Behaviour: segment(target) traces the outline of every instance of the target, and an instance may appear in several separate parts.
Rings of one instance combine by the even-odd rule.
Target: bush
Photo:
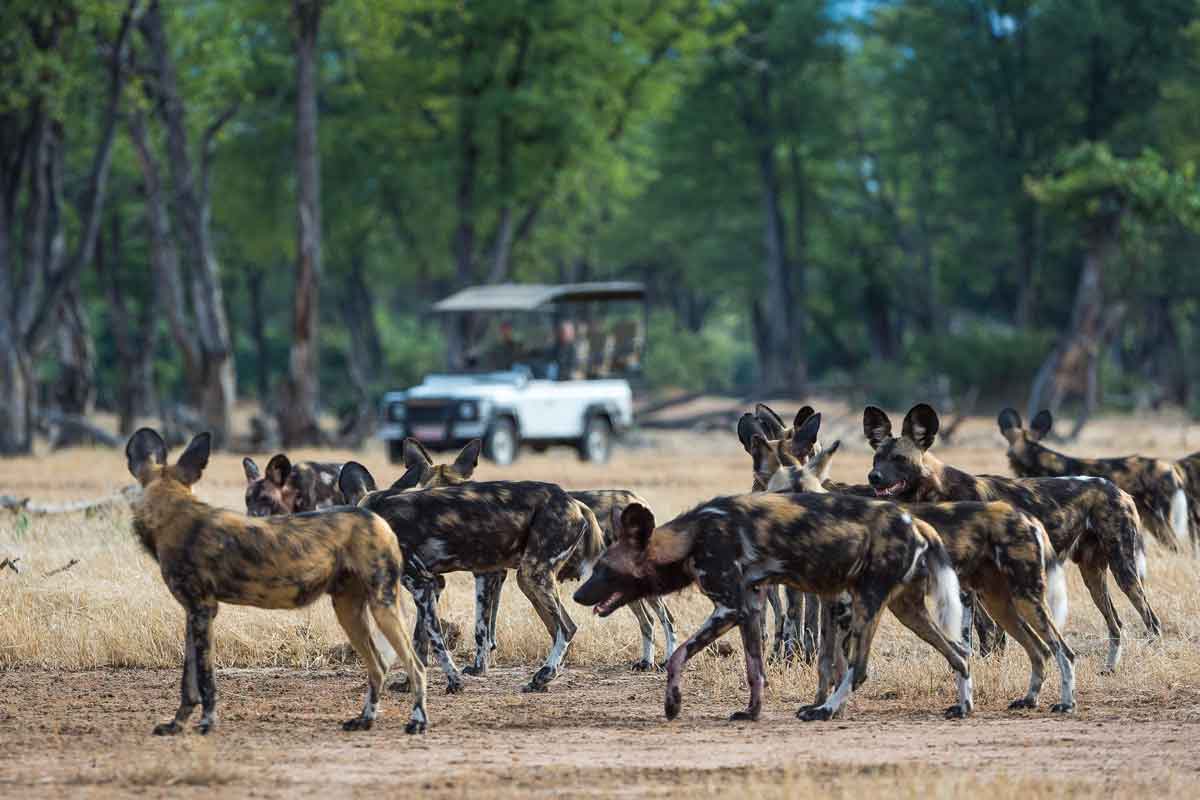
[[[694,391],[730,392],[751,386],[755,378],[755,357],[743,319],[734,313],[713,314],[698,333],[690,331],[679,324],[672,312],[661,310],[653,313],[650,320],[644,363],[644,372],[647,384],[652,388],[679,388]]]

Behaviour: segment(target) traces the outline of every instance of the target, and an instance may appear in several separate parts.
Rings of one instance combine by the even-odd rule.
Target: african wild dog
[[[959,676],[960,703],[947,711],[947,716],[961,716],[969,712],[971,687],[965,650],[957,642],[961,620],[958,582],[942,543],[932,529],[919,530],[910,514],[894,504],[854,496],[760,493],[712,499],[658,527],[650,510],[633,503],[622,512],[617,542],[603,554],[573,598],[603,616],[636,599],[679,591],[695,582],[716,607],[710,617],[669,659],[664,713],[671,720],[680,712],[682,670],[688,660],[734,626],[739,626],[745,651],[750,700],[747,709],[733,714],[735,720],[757,720],[765,678],[762,651],[762,586],[780,582],[826,598],[848,590],[852,598],[852,618],[848,640],[850,664],[835,693],[820,705],[800,708],[797,716],[805,721],[828,719],[839,711],[852,691],[866,681],[869,652],[882,609],[887,605],[903,624],[940,652]],[[936,598],[941,628],[929,617],[924,598],[931,590]]]
[[[1010,703],[1010,709],[1035,708],[1044,678],[1047,659],[1053,654],[1057,660],[1062,681],[1060,702],[1051,707],[1055,713],[1074,710],[1074,654],[1060,633],[1066,619],[1068,602],[1065,575],[1042,525],[1035,518],[1002,502],[912,503],[904,506],[919,521],[932,526],[941,537],[962,587],[971,588],[1003,629],[1023,646],[1031,661],[1031,676],[1027,695]],[[827,493],[826,484],[830,464],[841,443],[836,440],[802,466],[782,441],[776,444],[781,467],[768,484],[768,491]],[[833,636],[823,642],[819,696],[832,682]]]
[[[819,634],[820,604],[816,595],[802,593],[785,586],[786,611],[775,586],[767,586],[766,596],[774,614],[776,626],[772,658],[789,658],[797,652],[802,653],[805,661],[811,663]],[[755,435],[760,435],[767,439],[793,441],[795,433],[814,412],[810,406],[804,406],[797,413],[791,427],[785,427],[782,418],[766,404],[758,403],[753,414],[746,413],[739,419],[736,430],[739,440],[755,460],[754,477],[751,490],[757,492],[765,490],[766,481],[778,466],[771,454],[765,454],[769,463],[759,463],[756,455],[750,448]],[[813,453],[814,441],[802,457],[806,458]]]
[[[1052,430],[1053,420],[1049,411],[1043,410],[1035,416],[1028,430],[1023,427],[1020,415],[1013,408],[1006,408],[998,416],[1000,431],[1009,444],[1007,453],[1011,468],[1018,477],[1094,476],[1108,479],[1133,497],[1146,530],[1164,545],[1173,550],[1189,549],[1191,537],[1187,493],[1182,469],[1170,461],[1136,456],[1101,459],[1083,459],[1070,457],[1045,447],[1040,441]]]
[[[519,585],[548,631],[552,644],[547,660],[532,678],[524,691],[542,691],[558,675],[568,646],[577,629],[559,599],[558,581],[577,578],[579,570],[587,570],[603,549],[601,529],[592,511],[554,484],[534,482],[481,482],[411,491],[394,487],[383,491],[368,491],[375,484],[365,466],[349,461],[338,479],[345,496],[358,499],[358,507],[376,512],[389,523],[405,556],[403,581],[417,604],[417,626],[424,626],[447,679],[447,694],[463,690],[463,680],[446,646],[436,606],[438,576],[447,572],[468,571],[478,574],[515,568]],[[476,641],[488,635],[477,628]],[[483,624],[485,615],[477,615],[477,626]]]
[[[419,473],[416,486],[428,488],[464,483],[471,478],[478,460],[479,440],[470,442],[452,464],[435,465],[428,453],[417,441],[407,439],[404,450],[406,467]],[[476,575],[476,613],[486,615],[486,621],[476,620],[477,632],[484,624],[489,632],[484,640],[476,640],[475,666],[464,669],[469,674],[485,674],[489,653],[496,649],[496,626],[500,596],[506,572]],[[663,628],[667,655],[675,648],[674,618],[662,600],[658,597],[632,603],[630,609],[638,622],[642,647],[641,658],[631,665],[632,669],[642,671],[655,669],[654,627],[647,605],[652,607]],[[648,503],[635,493],[627,490],[584,490],[567,492],[569,496],[590,508],[601,526],[605,547],[615,542],[615,522],[626,505],[636,502],[648,507]],[[407,474],[396,484],[404,485],[411,481]]]
[[[341,466],[337,464],[307,461],[292,464],[285,454],[277,454],[268,461],[264,474],[250,457],[242,459],[247,484],[244,498],[249,516],[261,517],[311,511],[346,504],[337,487],[337,480]]]
[[[1144,594],[1145,550],[1137,509],[1132,497],[1104,478],[1014,478],[986,475],[973,475],[943,464],[929,452],[940,424],[934,409],[921,403],[907,412],[900,437],[893,436],[890,420],[882,410],[869,406],[864,412],[864,432],[875,453],[869,481],[879,495],[906,502],[979,501],[1002,500],[1040,520],[1060,558],[1070,558],[1078,564],[1090,594],[1105,619],[1110,637],[1105,673],[1114,671],[1121,656],[1121,623],[1108,592],[1105,572],[1109,568],[1153,637],[1161,634],[1161,623]]]
[[[743,444],[752,459],[754,486],[766,488],[780,470],[782,457],[790,460],[800,467],[823,451],[818,436],[822,417],[809,406],[804,406],[798,414],[792,428],[775,432],[772,439],[761,426],[754,426],[745,414],[739,424],[739,436],[744,438]],[[978,635],[978,654],[984,658],[994,651],[1002,651],[1006,644],[1004,629],[999,628],[982,605],[977,607],[972,591],[965,591],[962,598],[966,628],[963,632],[963,642],[971,649],[972,628]],[[824,488],[835,493],[874,497],[877,492],[868,484],[844,484],[825,479]],[[807,622],[807,630],[815,634],[820,625],[815,622]],[[835,616],[839,609],[832,609]]]
[[[425,673],[411,649],[405,624],[397,609],[397,593],[405,561],[386,522],[366,510],[345,508],[273,519],[255,519],[208,505],[195,498],[191,490],[208,464],[211,437],[206,432],[195,437],[174,465],[168,465],[166,445],[156,432],[143,427],[130,438],[126,450],[128,468],[145,491],[134,507],[133,531],[158,563],[167,588],[186,611],[187,625],[180,705],[173,719],[155,727],[155,734],[178,734],[198,703],[203,705],[199,731],[207,734],[216,724],[216,691],[212,660],[212,626],[221,602],[272,609],[291,609],[309,605],[325,594],[331,595],[337,618],[368,672],[369,686],[362,714],[342,724],[347,731],[372,728],[387,666],[371,638],[369,619],[373,619],[404,664],[414,688],[415,703],[405,732],[418,733],[426,730]]]

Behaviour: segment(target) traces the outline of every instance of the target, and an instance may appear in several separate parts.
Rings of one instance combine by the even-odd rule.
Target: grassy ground
[[[0,557],[20,557],[21,573],[0,572],[0,686],[22,676],[119,667],[165,671],[147,718],[164,715],[175,700],[175,674],[182,652],[183,614],[165,589],[152,561],[139,550],[129,529],[129,513],[121,509],[86,515],[25,516],[0,511]],[[1200,718],[1200,601],[1197,560],[1151,549],[1149,595],[1166,627],[1164,641],[1148,644],[1135,614],[1119,592],[1115,594],[1130,642],[1118,676],[1100,677],[1105,647],[1103,624],[1073,569],[1069,573],[1072,607],[1066,633],[1081,655],[1077,668],[1081,716],[1091,707],[1159,710],[1187,723]],[[727,763],[728,769],[699,771],[695,761],[664,762],[660,772],[631,775],[629,787],[650,792],[665,785],[715,791],[752,784],[756,795],[780,797],[822,792],[853,795],[884,786],[898,796],[947,795],[983,790],[998,797],[1068,796],[1097,790],[1095,775],[981,773],[913,767],[883,751],[875,761],[846,772],[832,767]],[[481,464],[478,478],[553,479],[568,488],[631,488],[649,499],[661,521],[715,495],[743,490],[750,485],[749,460],[730,432],[657,435],[649,447],[621,450],[607,466],[581,465],[569,451],[525,455],[510,469]],[[330,608],[323,602],[300,612],[271,612],[224,606],[215,627],[218,668],[280,668],[323,674],[336,669],[354,687],[361,680]],[[847,725],[869,722],[874,714],[927,715],[953,702],[953,686],[944,661],[888,618],[876,642],[870,679]],[[121,453],[96,449],[0,462],[0,492],[50,501],[104,496],[130,482]],[[515,689],[545,655],[549,639],[513,580],[504,590],[499,627],[498,676],[468,683],[468,693],[502,683],[504,703],[523,703]],[[1072,452],[1088,455],[1134,453],[1175,457],[1200,448],[1200,428],[1169,419],[1112,418],[1091,425]],[[568,610],[581,626],[566,661],[578,674],[615,675],[638,656],[638,636],[632,616],[624,611],[602,621],[567,601]],[[735,655],[698,657],[689,668],[683,725],[693,704],[712,713],[733,711],[744,703],[743,667],[736,635],[727,636]],[[1007,702],[1023,692],[1029,673],[1024,653],[1014,646],[1001,657],[974,664],[977,707],[1000,718]],[[936,446],[943,461],[976,471],[1006,473],[1003,441],[989,418],[963,424],[953,444]],[[161,775],[147,766],[93,774],[76,785],[87,787],[220,783],[221,769],[205,767],[202,755],[193,767],[181,761]],[[856,412],[827,405],[824,437],[844,439],[832,477],[861,482],[870,462]],[[808,667],[771,667],[765,704],[795,729],[790,711],[812,694],[816,678]],[[215,455],[196,492],[208,502],[241,509],[243,484],[240,456]],[[470,630],[473,599],[469,575],[452,575],[442,602],[445,617]],[[712,610],[704,597],[690,590],[669,600],[684,637]],[[355,458],[387,482],[399,474],[376,447],[364,453],[300,452],[292,457]],[[637,712],[661,721],[661,676],[638,676]],[[464,794],[479,788],[481,777],[466,769],[433,788]],[[1140,776],[1170,793],[1182,778],[1181,765],[1164,764],[1164,771]],[[456,698],[434,699],[434,727],[454,716]],[[615,793],[625,784],[617,772],[597,784]],[[1145,787],[1135,774],[1113,776],[1122,787]],[[1058,687],[1053,675],[1042,695],[1048,704]],[[553,766],[579,776],[580,764]],[[430,678],[437,692],[443,680],[434,667]],[[8,734],[0,712],[0,750]],[[48,576],[74,559],[78,564]],[[349,706],[327,711],[348,715]],[[1113,736],[1130,735],[1114,726]]]

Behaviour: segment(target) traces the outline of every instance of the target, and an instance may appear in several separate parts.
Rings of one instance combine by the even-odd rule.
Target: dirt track
[[[662,676],[610,670],[572,669],[544,695],[522,695],[515,689],[525,676],[522,669],[498,669],[457,697],[432,696],[432,731],[419,739],[403,736],[404,696],[390,695],[378,727],[368,733],[344,734],[337,723],[356,712],[361,697],[362,673],[352,668],[333,671],[223,670],[218,675],[223,713],[220,731],[204,739],[194,733],[168,740],[150,736],[150,728],[174,708],[179,673],[165,670],[121,670],[66,673],[23,671],[0,673],[0,796],[30,792],[95,796],[171,793],[274,796],[313,796],[393,788],[443,796],[471,794],[631,794],[736,788],[781,795],[800,794],[814,780],[839,786],[846,792],[927,786],[994,781],[1015,791],[1026,781],[1055,795],[1147,791],[1184,795],[1200,775],[1200,694],[1180,692],[1169,706],[1132,708],[1095,704],[1070,718],[1055,718],[1045,711],[1014,713],[988,707],[967,723],[943,721],[934,711],[900,708],[864,687],[846,721],[807,725],[797,722],[788,706],[769,707],[759,724],[726,722],[731,707],[704,701],[696,689],[686,695],[682,718],[667,724],[661,713]]]

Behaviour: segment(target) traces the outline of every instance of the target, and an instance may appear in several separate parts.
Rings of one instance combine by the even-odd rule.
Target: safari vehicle
[[[498,464],[511,464],[523,445],[539,451],[555,444],[575,447],[583,461],[606,462],[610,456],[614,440],[633,425],[631,380],[639,375],[645,323],[644,286],[635,282],[594,282],[556,285],[504,284],[468,287],[434,304],[431,311],[448,316],[462,344],[449,350],[447,372],[428,375],[417,387],[386,393],[382,401],[379,436],[386,441],[391,461],[401,461],[404,437],[412,437],[431,449],[454,449],[477,437],[484,439],[483,455]],[[629,301],[642,301],[639,313],[606,317],[608,312]],[[495,337],[472,335],[487,327],[495,328]],[[518,341],[514,323],[519,321],[524,336]]]

